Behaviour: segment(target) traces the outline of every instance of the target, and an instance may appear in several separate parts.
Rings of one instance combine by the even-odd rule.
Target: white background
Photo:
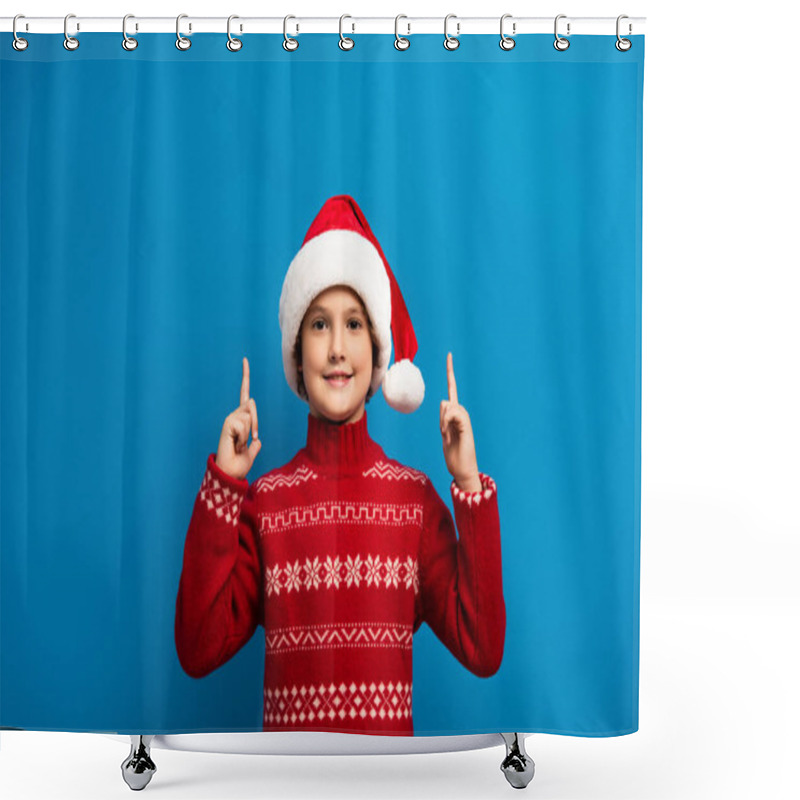
[[[79,16],[220,16],[396,16],[496,16],[509,12],[521,16],[647,16],[644,109],[642,516],[640,732],[611,740],[535,735],[527,741],[538,771],[526,793],[539,798],[795,798],[800,796],[800,777],[793,766],[798,756],[800,592],[797,588],[800,474],[798,455],[800,260],[797,253],[798,208],[798,5],[793,3],[581,2],[495,6],[488,0],[431,1],[399,4],[378,0],[347,0],[346,4],[300,0],[282,4],[237,0],[235,5],[200,0],[180,5],[150,0],[132,6],[109,0],[72,3],[32,0],[3,8],[2,15]],[[146,793],[163,798],[508,798],[513,791],[499,771],[503,747],[481,751],[413,756],[297,757],[211,755],[153,750],[158,770]],[[0,795],[4,798],[105,798],[130,795],[118,769],[129,747],[99,735],[3,732],[0,754]]]

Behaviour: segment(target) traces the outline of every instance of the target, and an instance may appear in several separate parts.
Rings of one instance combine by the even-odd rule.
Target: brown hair
[[[306,319],[305,314],[299,328],[293,351],[295,367],[298,376],[297,385],[299,396],[307,401],[308,397],[304,382],[303,374],[299,367],[302,362],[302,348],[301,341],[303,325]],[[379,361],[380,348],[377,339],[372,321],[359,294],[348,287],[344,287],[351,290],[357,297],[363,309],[366,318],[372,346],[372,365],[374,370]],[[366,394],[366,401],[367,403],[374,394],[371,384]]]

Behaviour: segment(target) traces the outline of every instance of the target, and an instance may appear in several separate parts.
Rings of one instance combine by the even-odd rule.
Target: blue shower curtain
[[[395,50],[392,36],[360,35],[350,52],[339,50],[337,35],[306,35],[296,53],[283,50],[281,35],[248,35],[240,53],[227,51],[225,34],[195,34],[190,50],[179,52],[173,34],[144,34],[136,51],[124,51],[118,34],[84,34],[78,51],[65,51],[61,35],[30,35],[27,51],[15,52],[8,33],[0,35],[0,258],[0,411],[0,726],[44,730],[170,733],[261,730],[265,646],[262,628],[226,663],[199,680],[184,673],[175,648],[175,613],[186,535],[209,455],[216,451],[223,420],[239,403],[243,356],[248,358],[262,444],[251,479],[290,461],[306,441],[309,406],[292,392],[284,378],[278,308],[284,277],[317,212],[330,197],[347,194],[361,207],[400,286],[420,346],[414,360],[425,379],[425,400],[415,413],[399,414],[378,393],[367,406],[370,434],[389,457],[423,472],[452,513],[451,478],[443,457],[439,410],[448,395],[447,354],[452,353],[459,401],[470,415],[479,469],[497,484],[506,625],[502,663],[488,678],[467,670],[424,623],[413,636],[413,708],[415,735],[520,731],[595,736],[629,734],[638,728],[640,478],[642,107],[644,37],[635,35],[629,52],[617,51],[614,36],[577,36],[563,53],[544,35],[524,36],[506,53],[494,35],[464,36],[457,51],[443,49],[441,36],[418,35],[405,53]]]

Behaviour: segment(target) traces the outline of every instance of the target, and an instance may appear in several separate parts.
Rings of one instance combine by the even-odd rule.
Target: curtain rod
[[[401,17],[398,22],[392,17],[366,17],[346,15],[342,23],[344,33],[394,34],[396,23],[400,35],[427,34],[444,34],[445,17]],[[558,28],[559,36],[617,34],[617,18],[559,16]],[[451,14],[447,24],[451,35],[500,33],[500,17],[460,17]],[[70,37],[81,33],[122,32],[122,17],[83,17],[69,14],[68,25]],[[507,36],[555,32],[555,17],[517,17],[505,15],[504,29]],[[284,34],[284,17],[237,17],[231,21],[231,30],[237,34],[258,33]],[[318,17],[292,16],[287,27],[291,35],[310,33],[340,33],[340,17]],[[126,25],[126,34],[176,32],[177,17],[141,17],[129,16]],[[229,17],[199,17],[181,14],[181,34],[227,32]],[[22,16],[17,20],[16,33],[64,33],[65,17],[28,17]],[[625,36],[644,33],[646,17],[625,17],[621,21],[620,33]],[[1,17],[0,31],[12,32],[14,17]]]

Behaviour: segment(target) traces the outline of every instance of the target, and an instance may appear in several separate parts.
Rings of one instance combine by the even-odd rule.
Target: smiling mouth
[[[333,376],[325,377],[325,380],[330,384],[337,386],[344,386],[353,377],[346,375],[335,375]]]

